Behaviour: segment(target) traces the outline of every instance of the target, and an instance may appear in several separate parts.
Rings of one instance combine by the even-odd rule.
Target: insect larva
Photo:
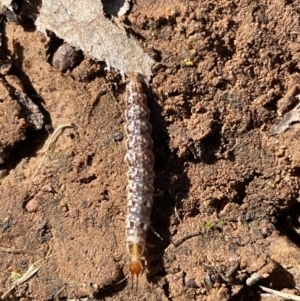
[[[154,156],[152,151],[151,126],[149,119],[149,111],[146,101],[146,96],[143,92],[141,83],[138,80],[136,75],[131,74],[126,89],[125,131],[127,136],[126,145],[127,150],[125,160],[128,166],[128,174],[127,199],[128,205],[127,209],[126,230],[126,242],[127,250],[131,257],[131,261],[129,267],[132,277],[132,286],[135,276],[138,284],[138,279],[139,275],[142,270],[142,258],[145,248],[146,234],[148,229],[153,201],[153,195],[154,189],[153,184],[154,174],[153,170]]]

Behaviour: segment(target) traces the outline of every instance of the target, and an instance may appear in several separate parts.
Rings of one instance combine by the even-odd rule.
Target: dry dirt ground
[[[126,84],[116,70],[106,71],[104,62],[96,62],[80,53],[72,68],[62,72],[53,65],[54,54],[63,41],[51,34],[47,38],[35,30],[34,21],[40,6],[24,1],[17,6],[14,13],[5,11],[1,19],[0,118],[0,189],[1,193],[0,228],[0,294],[5,294],[21,276],[33,270],[32,277],[22,282],[4,296],[3,300],[215,300],[271,300],[271,296],[263,295],[261,286],[299,296],[300,270],[300,206],[299,187],[300,165],[300,115],[298,106],[300,90],[300,1],[276,0],[220,0],[186,1],[180,0],[152,1],[136,0],[124,21],[128,35],[133,35],[143,48],[155,61],[153,76],[148,88],[144,86],[151,112],[155,159],[155,200],[151,219],[153,228],[163,240],[149,230],[144,273],[140,276],[138,292],[132,291],[128,268],[129,259],[125,248],[126,182],[124,115],[124,93]]]

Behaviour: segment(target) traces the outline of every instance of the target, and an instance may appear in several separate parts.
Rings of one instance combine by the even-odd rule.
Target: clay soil
[[[155,198],[151,221],[153,231],[149,230],[144,271],[139,280],[138,291],[132,291],[128,268],[129,257],[126,251],[125,238],[127,167],[125,163],[124,96],[126,83],[116,70],[107,70],[104,62],[97,62],[80,53],[75,65],[62,72],[52,63],[54,54],[63,41],[50,32],[47,38],[35,29],[34,22],[40,8],[26,1],[12,14],[6,11],[1,18],[0,122],[0,234],[0,295],[5,294],[19,278],[33,269],[34,273],[4,296],[4,300],[202,300],[210,301],[237,300],[272,300],[262,292],[261,286],[299,296],[300,270],[300,206],[299,187],[300,165],[300,113],[293,108],[299,103],[300,83],[300,1],[270,0],[150,1],[136,0],[123,21],[128,35],[133,35],[145,52],[155,60],[152,80],[144,87],[151,113],[155,160]]]

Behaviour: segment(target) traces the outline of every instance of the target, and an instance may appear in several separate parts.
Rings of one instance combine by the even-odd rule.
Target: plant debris
[[[152,74],[151,70],[154,60],[147,55],[143,51],[134,39],[126,36],[122,30],[120,29],[104,16],[102,3],[100,1],[86,0],[79,2],[75,0],[68,0],[64,1],[54,0],[44,2],[40,10],[40,14],[36,21],[37,29],[46,35],[47,30],[51,30],[59,37],[63,39],[73,47],[81,49],[84,53],[97,60],[106,62],[108,70],[112,67],[120,70],[123,78],[125,74],[132,72],[138,74],[142,74],[148,81]]]
[[[278,124],[272,126],[270,130],[270,134],[273,135],[279,134],[285,131],[289,128],[292,123],[299,122],[300,120],[300,102],[297,106],[290,111],[284,114],[282,118]],[[297,97],[300,101],[300,95],[299,95]]]

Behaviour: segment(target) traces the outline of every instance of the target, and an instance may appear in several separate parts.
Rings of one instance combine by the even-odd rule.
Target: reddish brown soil
[[[116,70],[106,71],[104,63],[95,62],[85,57],[71,70],[63,73],[53,67],[51,61],[55,51],[62,42],[51,36],[49,40],[32,27],[33,19],[14,23],[2,17],[1,29],[2,37],[0,81],[0,184],[1,201],[0,222],[0,294],[4,294],[19,275],[23,275],[37,260],[41,266],[38,272],[7,295],[5,300],[204,300],[208,301],[239,300],[271,300],[260,296],[260,285],[298,295],[297,286],[300,282],[300,222],[299,187],[300,165],[300,126],[296,121],[283,132],[271,136],[270,129],[299,102],[300,86],[300,1],[269,0],[263,1],[234,0],[192,1],[175,0],[157,1],[136,0],[128,16],[129,31],[156,62],[153,68],[153,77],[147,92],[153,127],[156,196],[152,216],[152,226],[162,240],[149,230],[145,270],[139,281],[139,292],[132,292],[128,269],[129,260],[125,246],[126,192],[126,173],[124,137],[124,83]],[[44,120],[34,113],[34,126],[30,123],[16,97],[16,91],[22,91],[38,106]],[[37,169],[54,128],[73,124],[57,132],[41,166]],[[255,272],[262,277],[258,283],[250,282]]]

